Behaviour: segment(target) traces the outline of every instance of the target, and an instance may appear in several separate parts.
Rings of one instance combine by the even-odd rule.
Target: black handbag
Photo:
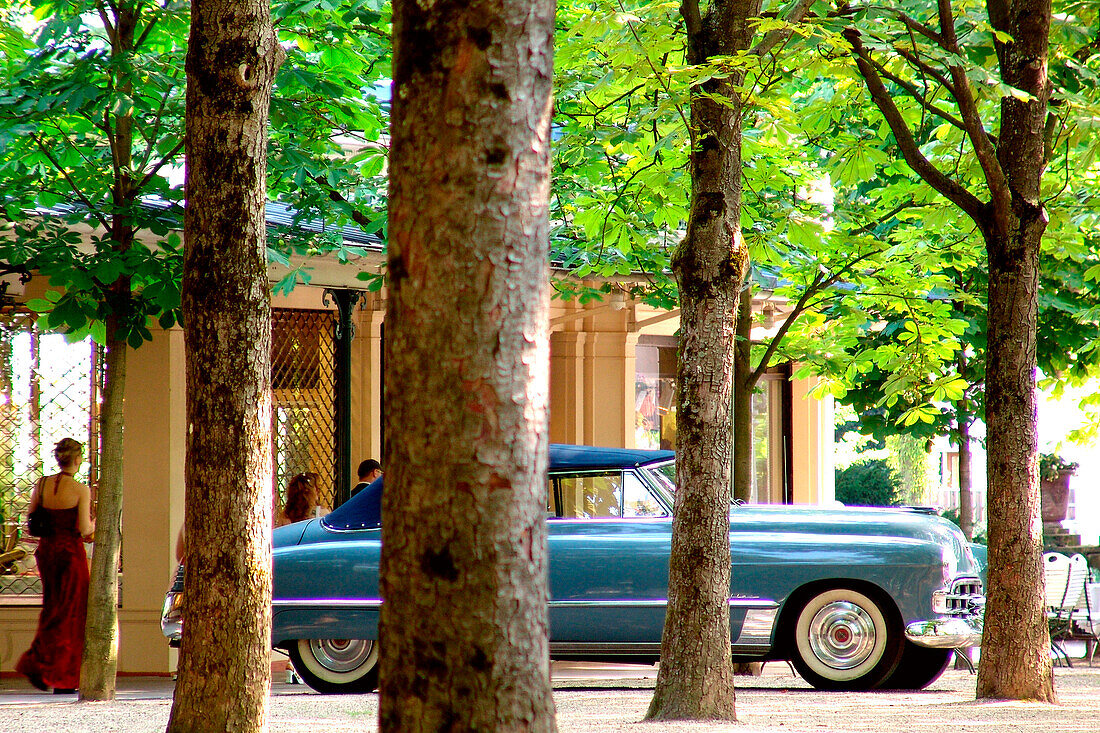
[[[53,534],[53,529],[52,519],[47,509],[39,504],[28,516],[28,529],[31,535],[42,538],[47,537]]]
[[[34,510],[29,513],[27,523],[29,533],[33,536],[41,538],[51,536],[54,532],[52,517],[49,512],[42,504],[42,493],[45,482],[45,478],[41,478],[35,490],[38,498],[38,505]]]

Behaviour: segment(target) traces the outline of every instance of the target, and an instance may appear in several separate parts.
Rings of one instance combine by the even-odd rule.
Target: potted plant
[[[1078,468],[1078,463],[1068,461],[1055,453],[1042,453],[1039,460],[1042,515],[1044,525],[1059,527],[1066,516],[1068,502],[1069,480]]]

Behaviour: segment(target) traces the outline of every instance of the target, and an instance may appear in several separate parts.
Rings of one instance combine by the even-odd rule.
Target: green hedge
[[[900,481],[894,469],[884,459],[866,459],[836,472],[835,483],[835,498],[847,506],[897,506],[900,502]]]

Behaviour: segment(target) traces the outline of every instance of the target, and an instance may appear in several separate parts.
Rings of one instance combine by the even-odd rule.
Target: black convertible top
[[[558,444],[550,444],[549,449],[549,467],[551,471],[573,471],[593,469],[626,468],[671,460],[675,457],[674,451],[599,447]],[[371,485],[321,519],[321,525],[332,530],[348,530],[378,527],[380,523],[380,516],[378,494],[369,490],[375,486]],[[376,482],[380,490],[384,480],[380,477]]]

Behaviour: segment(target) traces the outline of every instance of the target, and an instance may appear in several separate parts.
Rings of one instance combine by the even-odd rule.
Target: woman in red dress
[[[75,692],[78,687],[84,636],[89,579],[89,571],[82,537],[94,535],[95,526],[91,514],[91,497],[89,488],[73,478],[82,461],[83,445],[70,438],[65,438],[56,444],[54,453],[61,470],[57,474],[40,479],[31,496],[29,512],[41,506],[48,510],[52,532],[41,538],[35,556],[43,588],[43,602],[36,634],[30,648],[19,660],[16,670],[28,677],[32,685],[42,690],[53,688],[55,693]]]

